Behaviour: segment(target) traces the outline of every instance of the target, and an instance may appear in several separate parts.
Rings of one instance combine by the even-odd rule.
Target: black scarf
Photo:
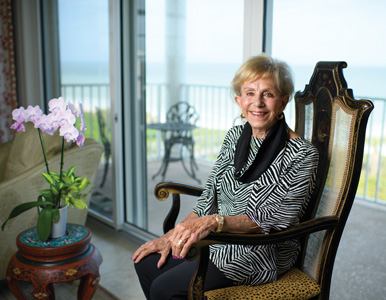
[[[287,126],[284,118],[277,121],[273,128],[269,132],[263,141],[254,160],[249,168],[242,174],[242,169],[246,163],[248,158],[252,133],[252,129],[249,123],[246,123],[236,146],[234,162],[235,170],[235,178],[244,183],[249,183],[258,179],[262,173],[266,171],[279,153],[284,147],[288,137]]]

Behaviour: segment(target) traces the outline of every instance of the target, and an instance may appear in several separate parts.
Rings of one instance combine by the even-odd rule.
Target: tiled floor
[[[91,230],[93,234],[91,242],[96,246],[103,256],[103,262],[100,267],[101,280],[99,284],[115,295],[118,299],[125,300],[142,300],[146,298],[142,295],[142,291],[134,270],[133,262],[130,258],[140,243],[123,233],[120,233],[93,219],[89,218],[86,225]]]

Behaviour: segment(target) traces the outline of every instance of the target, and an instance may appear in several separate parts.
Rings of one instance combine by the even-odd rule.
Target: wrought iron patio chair
[[[153,177],[153,179],[161,173],[162,173],[162,180],[164,180],[167,169],[170,162],[181,161],[183,167],[188,175],[200,184],[200,180],[196,176],[196,171],[198,168],[195,159],[194,147],[195,143],[191,130],[196,128],[196,123],[199,118],[199,115],[193,106],[186,102],[180,101],[170,107],[166,115],[166,124],[160,124],[163,125],[167,125],[160,128],[163,132],[164,150],[163,164],[157,173]],[[178,154],[173,154],[172,148],[176,145],[181,145]],[[188,152],[188,155],[185,154],[185,148]],[[168,128],[168,130],[164,130],[163,128]]]
[[[318,62],[309,83],[302,92],[297,92],[295,96],[296,114],[296,122],[295,131],[316,146],[320,154],[316,186],[306,213],[298,224],[286,230],[269,234],[231,234],[227,233],[211,234],[191,247],[187,259],[199,258],[195,275],[192,279],[189,291],[189,299],[317,299],[324,300],[329,299],[331,278],[334,262],[340,239],[354,200],[361,172],[367,120],[373,108],[372,102],[367,100],[355,100],[351,89],[348,89],[342,70],[348,65],[344,62]],[[295,238],[300,238],[302,249],[295,267],[279,277],[277,281],[257,286],[239,286],[204,292],[204,284],[209,255],[209,244],[227,243],[255,245],[278,243]],[[164,223],[165,232],[173,228],[177,217],[180,203],[180,194],[199,196],[204,189],[179,183],[159,183],[155,189],[155,195],[160,200],[165,200],[170,194],[174,195],[172,207]]]

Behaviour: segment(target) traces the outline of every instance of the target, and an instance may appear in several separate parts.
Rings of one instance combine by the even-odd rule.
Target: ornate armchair
[[[187,259],[199,257],[196,272],[192,279],[189,291],[189,299],[328,299],[333,266],[340,239],[356,193],[361,171],[366,127],[368,118],[373,108],[372,102],[367,100],[355,100],[351,89],[348,89],[342,70],[348,65],[344,62],[318,62],[309,83],[302,92],[297,92],[295,96],[296,114],[296,122],[295,131],[316,146],[320,154],[316,185],[310,204],[300,223],[286,230],[269,234],[230,234],[226,233],[212,234],[191,247]],[[295,267],[279,277],[277,281],[257,286],[240,286],[204,292],[203,285],[205,280],[210,244],[227,243],[262,245],[281,242],[295,238],[301,238],[302,249]],[[203,189],[178,183],[159,183],[155,189],[155,195],[160,200],[165,200],[170,194],[174,195],[172,207],[164,223],[164,230],[167,231],[174,227],[180,204],[180,194],[199,196]]]

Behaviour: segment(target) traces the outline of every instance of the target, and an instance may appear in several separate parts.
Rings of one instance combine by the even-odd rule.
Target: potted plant
[[[91,182],[86,178],[78,176],[74,173],[76,166],[70,167],[67,171],[63,170],[65,141],[70,142],[75,142],[79,147],[83,146],[85,139],[84,133],[86,129],[82,106],[80,103],[78,109],[71,103],[66,104],[62,97],[48,101],[50,113],[45,116],[39,106],[25,108],[21,107],[12,112],[13,119],[16,122],[10,127],[18,131],[25,131],[24,122],[32,122],[37,130],[43,154],[46,171],[41,174],[50,186],[46,189],[39,191],[39,195],[36,201],[23,203],[15,207],[10,213],[7,219],[2,225],[2,230],[4,230],[6,223],[11,219],[32,208],[37,208],[38,216],[36,229],[40,240],[44,242],[47,241],[53,231],[52,226],[59,223],[66,225],[67,207],[70,206],[80,209],[87,209],[87,204],[83,201],[91,191],[92,187],[86,191]],[[49,169],[45,144],[44,139],[44,134],[52,135],[58,130],[61,137],[61,150],[60,169],[59,173],[54,172]],[[61,218],[61,214],[64,209],[64,214]]]

